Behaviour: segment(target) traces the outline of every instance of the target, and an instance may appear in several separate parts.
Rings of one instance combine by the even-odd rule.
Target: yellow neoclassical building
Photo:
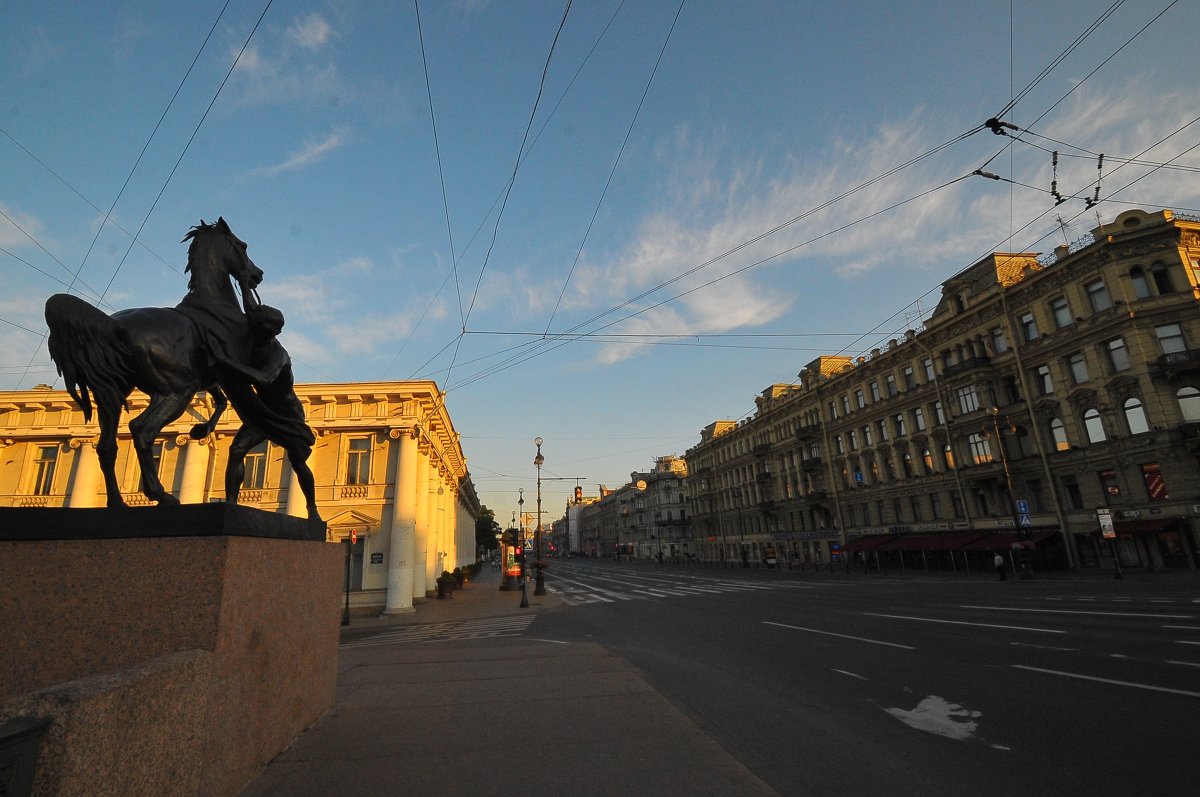
[[[351,604],[362,613],[374,608],[389,613],[411,612],[413,602],[435,592],[437,574],[475,561],[475,520],[480,509],[459,439],[437,385],[430,381],[297,384],[296,390],[317,439],[310,458],[321,516],[328,522],[328,542],[346,544],[351,540]],[[94,444],[100,428],[94,419],[89,425],[66,391],[39,386],[31,390],[0,391],[0,506],[94,507],[105,506],[104,488]],[[153,450],[162,484],[185,504],[225,500],[224,477],[230,444],[241,422],[230,407],[211,436],[198,442],[187,437],[192,426],[212,415],[213,399],[202,392],[179,420],[164,429]],[[247,456],[240,503],[265,510],[305,517],[305,502],[283,449],[265,442]],[[147,396],[134,392],[122,417],[116,471],[124,498],[131,507],[150,503],[139,491],[140,473],[126,424],[147,406]]]

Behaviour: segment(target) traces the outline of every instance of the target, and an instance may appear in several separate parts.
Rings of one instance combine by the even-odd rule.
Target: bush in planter
[[[452,597],[454,586],[454,577],[447,571],[443,571],[441,576],[436,579],[437,589],[437,598],[447,598]]]
[[[464,580],[465,576],[461,567],[456,567],[452,574],[456,587],[461,589],[464,585]]]

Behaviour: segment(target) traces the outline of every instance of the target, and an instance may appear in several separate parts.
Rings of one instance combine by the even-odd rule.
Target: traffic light
[[[524,551],[522,547],[516,546],[514,549],[514,561],[519,564],[524,562]]]

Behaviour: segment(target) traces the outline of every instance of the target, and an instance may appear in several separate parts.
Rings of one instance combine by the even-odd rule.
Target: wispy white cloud
[[[257,168],[251,171],[252,175],[274,176],[284,172],[297,171],[319,162],[330,153],[342,147],[348,139],[348,134],[343,130],[335,130],[318,139],[307,139],[298,151],[294,152],[284,161],[275,165]]]
[[[287,29],[287,34],[290,39],[305,49],[314,50],[324,47],[335,34],[328,22],[319,13],[312,13],[304,17],[297,17]]]
[[[43,239],[44,233],[43,225],[39,219],[31,215],[14,210],[1,202],[0,209],[3,213],[0,217],[0,246],[12,250],[35,246],[31,238],[36,240],[47,246]]]

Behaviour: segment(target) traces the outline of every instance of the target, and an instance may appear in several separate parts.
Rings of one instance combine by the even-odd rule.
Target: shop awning
[[[1163,531],[1174,530],[1182,519],[1177,517],[1157,517],[1159,518],[1129,520],[1113,519],[1114,531],[1118,534],[1153,534]]]
[[[889,540],[875,549],[881,551],[935,551],[958,550],[985,535],[987,532],[975,531],[940,532],[900,535]]]
[[[961,547],[966,551],[1006,551],[1011,549],[1014,544],[1019,544],[1027,548],[1035,547],[1042,542],[1058,535],[1058,531],[1048,530],[1038,530],[1029,532],[1024,538],[1012,531],[994,532]]]
[[[892,539],[894,535],[881,535],[870,535],[857,538],[844,545],[841,550],[844,553],[855,553],[874,549]]]

